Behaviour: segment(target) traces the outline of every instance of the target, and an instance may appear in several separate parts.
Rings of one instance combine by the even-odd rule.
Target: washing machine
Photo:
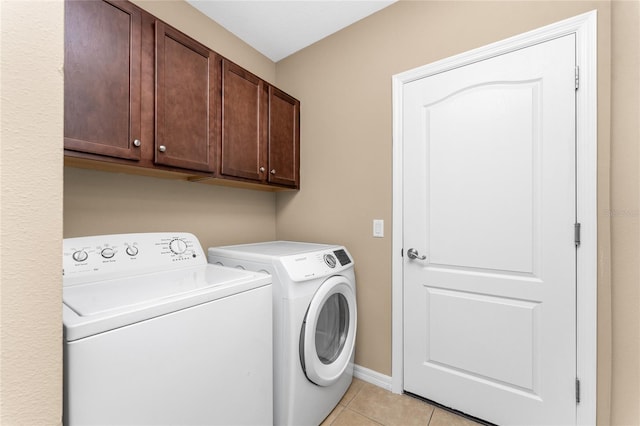
[[[352,382],[357,319],[356,288],[353,259],[345,247],[331,245],[283,241],[208,248],[208,259],[210,263],[246,270],[270,273],[273,280],[274,394],[274,425],[319,425],[338,403]]]
[[[204,251],[194,235],[186,233],[146,233],[109,235],[65,239],[63,245],[64,404],[63,415],[65,425],[263,425],[272,423],[273,412],[272,389],[272,304],[271,279],[270,275],[208,264]]]

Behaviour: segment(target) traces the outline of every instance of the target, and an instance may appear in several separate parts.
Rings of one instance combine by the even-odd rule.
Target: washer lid
[[[100,281],[85,284],[63,287],[63,319],[67,340],[73,340],[131,324],[165,314],[239,293],[271,283],[271,277],[266,274],[235,269],[208,264],[197,267],[165,272],[142,275],[120,279]]]

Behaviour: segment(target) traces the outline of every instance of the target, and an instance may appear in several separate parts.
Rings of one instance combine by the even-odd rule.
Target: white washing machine
[[[70,425],[270,425],[273,413],[272,390],[272,306],[271,277],[266,274],[245,271],[208,264],[201,245],[195,236],[185,233],[152,233],[111,235],[65,239],[63,247],[64,401],[64,424]]]
[[[274,425],[318,425],[336,406],[352,382],[357,317],[356,300],[356,287],[353,259],[346,249],[340,246],[282,241],[209,248],[208,259],[210,263],[254,271],[262,271],[271,274],[273,278],[274,396]]]

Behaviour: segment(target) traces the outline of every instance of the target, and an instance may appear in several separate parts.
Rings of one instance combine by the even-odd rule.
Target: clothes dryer
[[[208,248],[208,259],[210,263],[236,268],[269,273],[273,279],[274,393],[274,425],[318,425],[336,406],[352,382],[354,353],[357,322],[356,289],[353,258],[343,246],[284,241]]]

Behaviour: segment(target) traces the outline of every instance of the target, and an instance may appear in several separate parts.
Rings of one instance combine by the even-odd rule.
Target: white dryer
[[[208,259],[210,263],[272,274],[273,281],[274,393],[274,425],[318,425],[336,406],[352,382],[357,319],[356,288],[353,259],[346,249],[341,246],[283,241],[208,248]]]
[[[272,309],[271,276],[208,264],[202,247],[195,236],[185,233],[151,233],[110,235],[64,239],[63,248],[64,402],[64,424],[71,425],[262,425],[272,422]]]

